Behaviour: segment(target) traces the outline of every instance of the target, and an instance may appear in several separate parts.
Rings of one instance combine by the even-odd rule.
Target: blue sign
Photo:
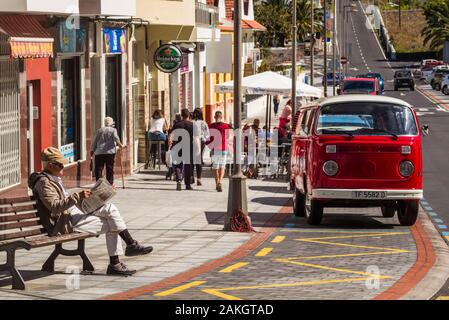
[[[120,28],[103,28],[103,34],[105,53],[124,53],[126,50],[126,40],[125,33],[124,29]]]
[[[65,21],[61,21],[59,24],[59,44],[58,48],[60,53],[68,53],[83,52],[85,51],[86,35],[86,30],[84,27],[74,28],[68,28]]]

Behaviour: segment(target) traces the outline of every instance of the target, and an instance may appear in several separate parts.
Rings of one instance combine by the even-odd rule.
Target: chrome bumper
[[[397,190],[375,189],[313,189],[312,192],[312,199],[344,199],[349,200],[351,199],[358,200],[418,200],[423,198],[423,190]],[[363,197],[365,192],[372,193],[377,193],[384,195],[384,197],[375,198]],[[361,191],[361,196],[357,197],[356,193],[360,194]]]

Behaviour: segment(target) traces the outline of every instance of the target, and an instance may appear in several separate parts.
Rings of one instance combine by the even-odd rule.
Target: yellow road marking
[[[292,261],[285,259],[276,259],[275,261],[283,262],[308,267],[327,270],[339,272],[355,274],[364,275],[381,279],[392,278],[389,276],[384,276],[375,274],[371,274],[366,272],[359,271],[355,271],[346,269],[337,268],[329,267],[321,265],[304,263],[302,262]]]
[[[221,270],[218,272],[225,273],[230,273],[237,269],[238,269],[245,266],[249,264],[248,262],[239,262]]]
[[[205,289],[201,290],[204,292],[219,297],[230,300],[242,300],[242,299],[234,296],[222,293],[222,291],[234,291],[256,289],[264,289],[277,288],[290,287],[303,286],[316,285],[338,283],[351,282],[371,280],[373,277],[365,277],[361,278],[351,278],[339,279],[323,280],[302,282],[288,283],[275,284],[261,285],[249,286],[231,287],[225,288]]]
[[[449,296],[440,296],[435,300],[449,300]]]
[[[382,247],[366,246],[350,244],[338,243],[334,242],[330,242],[314,240],[310,240],[304,239],[300,240],[298,239],[294,239],[296,240],[305,242],[309,242],[316,243],[333,245],[337,246],[341,246],[350,247],[367,249],[384,250],[396,252],[400,251],[403,249],[391,248]]]
[[[226,300],[241,300],[243,299],[234,296],[223,293],[218,290],[214,289],[203,289],[202,291],[209,294],[213,295],[217,297],[222,298]]]
[[[370,235],[379,233],[379,231],[373,232],[375,231],[356,231],[352,232],[335,230],[330,230],[332,229],[326,230],[318,230],[312,229],[308,230],[304,229],[279,229],[280,232],[285,232],[306,233],[326,233],[331,234],[329,233],[344,234],[355,234],[353,235],[363,234]],[[404,232],[404,234],[411,234],[408,232]],[[387,234],[393,233],[397,233],[395,232],[391,232]]]
[[[344,236],[331,236],[325,237],[309,238],[305,238],[293,239],[296,240],[300,240],[298,241],[305,240],[320,240],[339,239],[351,238],[370,237],[380,236],[391,235],[397,235],[410,234],[407,232],[401,232],[393,233],[389,232],[391,233],[382,233],[364,234],[360,234]]]
[[[273,249],[274,248],[267,247],[262,249],[255,255],[258,257],[262,257],[268,255]]]
[[[207,281],[194,281],[180,286],[155,294],[154,296],[160,297],[164,297],[177,293],[184,291],[184,290],[204,284]]]
[[[386,251],[372,252],[363,253],[345,254],[326,255],[316,256],[307,256],[293,257],[285,258],[285,260],[289,260],[310,259],[318,259],[329,258],[348,257],[352,257],[370,255],[392,254],[398,253],[402,253],[411,252],[408,250],[399,250],[397,251],[392,251],[384,252]]]
[[[277,236],[270,242],[275,243],[279,243],[285,240],[285,236]]]

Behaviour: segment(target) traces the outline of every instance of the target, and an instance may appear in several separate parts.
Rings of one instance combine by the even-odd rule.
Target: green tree
[[[426,19],[427,24],[424,28],[422,32],[424,39],[424,43],[425,45],[429,44],[430,48],[436,50],[440,50],[444,44],[445,41],[449,41],[449,0],[431,0],[426,2],[423,6],[424,12]]]
[[[311,31],[311,0],[297,0],[297,24],[298,34],[297,32],[298,41],[303,41],[307,39]],[[314,32],[320,32],[323,36],[323,20],[322,22],[323,16],[322,9],[317,9],[319,8],[314,7]]]

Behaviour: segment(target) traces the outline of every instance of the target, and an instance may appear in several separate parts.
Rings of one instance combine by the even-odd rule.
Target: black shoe
[[[152,246],[148,246],[146,247],[141,245],[136,241],[135,243],[131,245],[127,245],[125,252],[125,256],[136,256],[148,254],[152,252],[153,251],[153,247]]]
[[[181,182],[177,182],[177,190],[180,191],[182,190],[182,187]]]
[[[194,189],[190,186],[192,185],[188,185],[187,187],[186,185],[186,190],[192,190]]]
[[[117,263],[119,264],[113,265],[109,264],[107,270],[107,275],[115,275],[126,276],[130,276],[136,273],[136,270],[132,270],[128,268],[125,264],[121,263]]]

